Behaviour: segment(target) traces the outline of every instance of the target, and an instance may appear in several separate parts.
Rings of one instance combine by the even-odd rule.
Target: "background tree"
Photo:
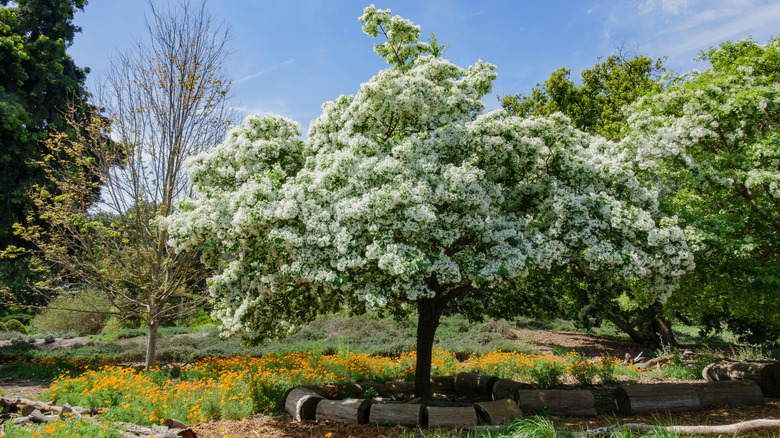
[[[182,164],[186,158],[210,148],[220,140],[234,116],[228,102],[230,83],[224,71],[229,32],[226,26],[214,22],[204,5],[193,6],[188,2],[182,2],[163,10],[151,4],[148,20],[149,40],[115,59],[100,96],[105,118],[93,112],[85,119],[71,111],[66,118],[78,136],[55,135],[47,144],[52,153],[39,163],[62,195],[51,194],[45,186],[38,186],[35,191],[36,217],[45,221],[46,227],[19,226],[20,235],[35,243],[38,265],[43,269],[56,266],[60,274],[48,269],[46,281],[35,286],[40,289],[82,288],[105,293],[122,316],[140,318],[148,327],[146,370],[154,364],[158,328],[165,322],[197,310],[206,298],[197,291],[208,271],[199,263],[199,247],[176,254],[166,243],[169,238],[167,230],[157,226],[156,219],[173,214],[175,203],[191,195],[191,188]],[[58,169],[55,164],[63,155],[103,179],[96,182],[80,169]],[[89,210],[91,189],[101,183],[102,199],[96,207]],[[110,130],[112,141],[101,137]]]
[[[221,272],[211,280],[211,290],[221,307],[217,312],[227,333],[255,329],[256,340],[282,334],[312,320],[317,313],[350,307],[356,311],[382,307],[397,313],[417,312],[416,395],[429,398],[432,347],[440,316],[454,299],[480,290],[491,291],[510,279],[582,259],[582,267],[608,281],[637,284],[638,289],[664,297],[692,262],[681,230],[669,219],[655,219],[655,193],[639,185],[625,164],[610,156],[615,144],[576,130],[565,117],[520,119],[499,111],[483,114],[482,97],[491,91],[494,66],[480,61],[466,70],[431,54],[431,45],[419,42],[419,27],[402,18],[370,6],[361,18],[366,34],[387,37],[374,50],[391,65],[361,86],[359,93],[323,104],[324,113],[312,123],[307,140],[301,141],[299,125],[282,117],[249,118],[242,127],[233,128],[223,144],[190,160],[187,166],[198,196],[186,208],[165,220],[179,249],[205,248],[205,260]]]
[[[647,180],[657,181],[663,188],[662,209],[678,216],[695,248],[697,267],[694,275],[686,277],[680,290],[669,304],[696,322],[718,329],[724,320],[730,329],[740,332],[752,341],[776,341],[780,325],[780,159],[780,40],[774,38],[764,45],[753,41],[727,42],[704,53],[701,58],[711,63],[711,67],[700,73],[689,74],[685,81],[663,92],[647,96],[630,109],[631,141],[626,143],[625,153],[634,154],[639,165],[635,170]]]
[[[638,343],[656,347],[661,344],[676,345],[670,320],[666,315],[663,304],[651,295],[637,291],[620,293],[617,299],[607,299],[614,294],[604,289],[614,289],[615,285],[608,279],[605,283],[587,273],[588,269],[574,263],[552,269],[548,272],[537,272],[518,280],[503,294],[496,293],[477,299],[465,299],[457,305],[472,318],[478,318],[487,311],[492,316],[510,318],[519,314],[527,314],[566,318],[583,327],[589,327],[601,319],[608,319]],[[565,114],[578,129],[616,141],[622,140],[628,126],[625,108],[644,95],[661,91],[677,80],[663,76],[666,72],[662,59],[653,60],[641,55],[630,55],[622,49],[593,67],[582,72],[582,85],[576,85],[570,78],[570,71],[564,68],[554,71],[547,81],[533,89],[530,95],[508,95],[501,99],[502,107],[512,114],[520,117],[549,116],[557,112]]]
[[[624,107],[632,103],[642,96],[663,89],[664,84],[661,80],[666,71],[661,58],[654,60],[641,55],[630,55],[622,49],[593,67],[582,72],[582,85],[576,85],[570,78],[570,70],[566,68],[557,69],[544,84],[538,84],[529,95],[518,94],[504,96],[501,100],[502,107],[511,114],[521,117],[538,116],[549,116],[557,112],[561,112],[571,119],[574,126],[583,131],[599,135],[611,140],[618,140],[621,136],[621,131],[626,125],[626,116],[623,111]]]
[[[85,0],[20,0],[12,2],[2,0],[0,12],[0,250],[12,245],[26,245],[11,232],[13,224],[24,220],[32,204],[28,193],[31,185],[44,183],[45,174],[36,164],[47,152],[42,145],[49,129],[64,130],[67,126],[60,113],[75,96],[83,107],[87,107],[84,85],[86,70],[77,67],[66,52],[79,28],[72,23],[74,13],[84,8]],[[12,295],[3,297],[24,304],[43,304],[45,298],[28,292],[27,283],[33,276],[24,257],[0,258],[0,291]]]

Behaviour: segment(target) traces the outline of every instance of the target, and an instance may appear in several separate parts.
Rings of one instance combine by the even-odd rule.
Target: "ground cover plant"
[[[406,380],[414,377],[416,359],[414,351],[396,357],[376,356],[343,352],[329,355],[310,351],[278,355],[270,354],[260,358],[247,357],[209,358],[183,368],[156,369],[146,374],[130,367],[107,366],[88,370],[77,376],[67,373],[53,382],[44,397],[59,404],[67,403],[87,407],[105,407],[109,419],[145,425],[159,423],[166,418],[177,418],[191,423],[227,419],[247,418],[254,413],[282,413],[281,401],[285,391],[295,386],[339,382]],[[467,362],[458,362],[454,353],[436,349],[433,354],[432,375],[454,375],[460,372],[478,372],[516,380],[532,382],[541,388],[550,388],[563,384],[559,377],[572,372],[583,359],[576,351],[566,356],[527,355],[515,352],[495,352],[472,356]],[[589,384],[594,383],[597,376],[620,376],[624,378],[636,378],[640,373],[635,367],[623,365],[616,358],[602,358],[591,363]],[[331,397],[340,397],[336,391]]]

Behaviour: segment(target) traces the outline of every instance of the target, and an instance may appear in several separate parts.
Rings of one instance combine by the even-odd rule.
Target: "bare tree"
[[[77,134],[51,136],[51,153],[42,163],[61,195],[51,196],[45,188],[38,187],[36,197],[37,215],[49,221],[49,228],[19,228],[22,235],[37,245],[41,268],[53,267],[42,287],[81,286],[104,292],[122,315],[141,319],[149,328],[145,366],[147,370],[154,364],[158,329],[165,322],[196,311],[207,297],[197,289],[209,275],[199,261],[199,250],[176,254],[167,244],[169,237],[165,228],[156,226],[155,220],[175,212],[177,202],[191,196],[191,188],[183,164],[184,160],[218,143],[237,116],[228,104],[231,84],[224,70],[230,33],[226,25],[215,22],[203,3],[195,6],[186,0],[163,9],[151,3],[147,19],[148,41],[137,43],[134,49],[115,58],[98,98],[105,115],[68,113],[66,117]],[[63,156],[78,160],[102,180],[97,182],[85,172],[63,172],[49,165]],[[101,200],[95,205],[89,195],[100,185]]]

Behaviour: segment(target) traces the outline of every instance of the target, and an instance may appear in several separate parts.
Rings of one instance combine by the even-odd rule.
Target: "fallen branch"
[[[13,424],[24,424],[29,422],[39,424],[47,423],[55,421],[59,418],[57,415],[46,415],[39,410],[35,409],[27,415],[22,417],[19,417],[13,420]]]
[[[777,433],[780,429],[780,420],[772,419],[759,419],[727,425],[706,425],[684,426],[663,426],[631,423],[623,425],[616,425],[594,429],[587,430],[575,435],[581,437],[607,437],[612,435],[612,432],[624,430],[634,432],[664,431],[685,434],[693,434],[709,436],[717,436],[721,435],[730,436],[743,436],[749,434],[766,431]]]
[[[666,361],[671,361],[675,356],[673,353],[672,355],[657,357],[641,363],[634,365],[639,369],[646,369],[659,364]]]
[[[51,412],[59,414],[63,407],[58,406],[48,403],[36,400],[24,399],[19,399],[13,400],[2,398],[0,398],[0,405],[4,406],[9,405],[16,405],[18,411],[18,406],[21,405],[31,406],[43,412]]]
[[[155,425],[149,428],[131,423],[121,422],[114,423],[114,427],[119,430],[125,430],[124,435],[129,438],[134,438],[141,437],[145,438],[151,436],[155,438],[196,438],[196,434],[190,429],[172,428],[162,425]]]

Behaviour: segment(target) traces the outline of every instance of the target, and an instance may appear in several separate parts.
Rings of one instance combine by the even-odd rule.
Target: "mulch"
[[[356,425],[326,421],[307,421],[300,423],[293,423],[282,417],[275,418],[258,416],[251,419],[236,421],[225,421],[200,424],[191,427],[200,438],[222,438],[226,436],[242,438],[261,437],[280,438],[284,437],[297,438],[361,438],[378,437],[385,438],[410,435],[425,436],[428,432],[412,428],[397,426],[393,427],[372,425]],[[731,424],[756,419],[767,418],[780,419],[780,398],[766,398],[763,406],[725,406],[713,410],[694,412],[677,413],[670,415],[659,414],[618,417],[614,415],[602,415],[590,418],[562,417],[549,417],[557,429],[566,428],[574,432],[619,424],[634,423],[669,425],[716,425]]]

